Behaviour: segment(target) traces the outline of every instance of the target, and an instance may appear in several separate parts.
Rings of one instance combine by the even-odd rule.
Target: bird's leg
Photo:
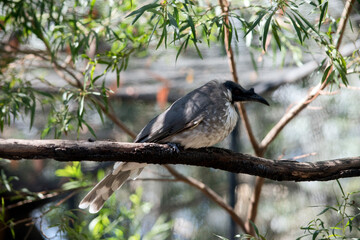
[[[166,143],[174,152],[178,153],[180,152],[180,148],[182,148],[182,147],[179,143],[175,143],[169,142],[170,143]]]

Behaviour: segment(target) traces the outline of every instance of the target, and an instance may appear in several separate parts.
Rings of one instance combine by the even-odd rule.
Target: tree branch
[[[239,153],[235,153],[229,150],[218,148],[207,148],[182,150],[177,152],[171,147],[167,145],[151,143],[130,143],[99,141],[94,142],[63,140],[26,140],[10,139],[6,140],[0,139],[0,157],[10,159],[46,159],[51,158],[60,161],[80,161],[84,160],[93,161],[115,161],[136,162],[156,164],[179,164],[209,167],[236,173],[242,173],[259,176],[270,179],[280,181],[326,181],[341,178],[360,176],[360,157],[347,158],[315,162],[301,162],[289,160],[274,160],[257,157],[251,155]]]
[[[290,109],[269,132],[265,137],[259,144],[260,152],[259,156],[263,156],[267,148],[270,144],[273,141],[286,125],[319,96],[322,90],[328,85],[327,80],[333,70],[332,66],[323,83],[320,83],[311,90],[305,99]],[[248,219],[255,223],[257,211],[257,206],[259,202],[261,190],[264,180],[257,178],[255,186],[255,190],[252,196],[248,214]],[[342,39],[348,18],[350,14],[351,10],[351,6],[354,4],[355,0],[347,0],[344,8],[339,26],[336,33],[339,36],[336,43],[336,49],[339,50]],[[253,236],[254,230],[250,225],[250,221],[248,221],[246,227],[250,232]]]

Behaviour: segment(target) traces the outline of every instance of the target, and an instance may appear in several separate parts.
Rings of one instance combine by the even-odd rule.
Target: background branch
[[[183,175],[178,172],[173,168],[171,166],[165,165],[163,166],[177,179],[194,187],[198,189],[222,208],[230,215],[234,222],[236,222],[240,227],[243,231],[246,231],[245,225],[243,221],[231,206],[225,202],[223,198],[221,197],[214,191],[205,184],[192,177],[187,177]]]

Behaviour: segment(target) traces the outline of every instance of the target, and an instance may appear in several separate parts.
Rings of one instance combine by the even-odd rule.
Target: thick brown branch
[[[228,150],[217,148],[208,148],[183,150],[176,152],[173,148],[166,145],[151,143],[129,143],[98,141],[94,142],[62,140],[22,140],[11,139],[7,140],[0,140],[0,157],[10,159],[44,159],[51,158],[60,161],[79,161],[83,160],[96,161],[114,161],[137,162],[144,162],[154,164],[179,164],[209,167],[236,173],[243,173],[280,181],[326,181],[340,178],[360,176],[360,157],[347,158],[316,162],[301,162],[286,160],[274,160],[257,157],[250,155],[232,152]]]

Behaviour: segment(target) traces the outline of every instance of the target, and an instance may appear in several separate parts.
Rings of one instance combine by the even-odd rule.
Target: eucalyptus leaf
[[[267,11],[263,10],[261,11],[257,14],[258,16],[258,17],[250,26],[248,30],[245,35],[245,36],[249,34],[247,33],[249,33],[258,25],[262,18],[266,15]]]

